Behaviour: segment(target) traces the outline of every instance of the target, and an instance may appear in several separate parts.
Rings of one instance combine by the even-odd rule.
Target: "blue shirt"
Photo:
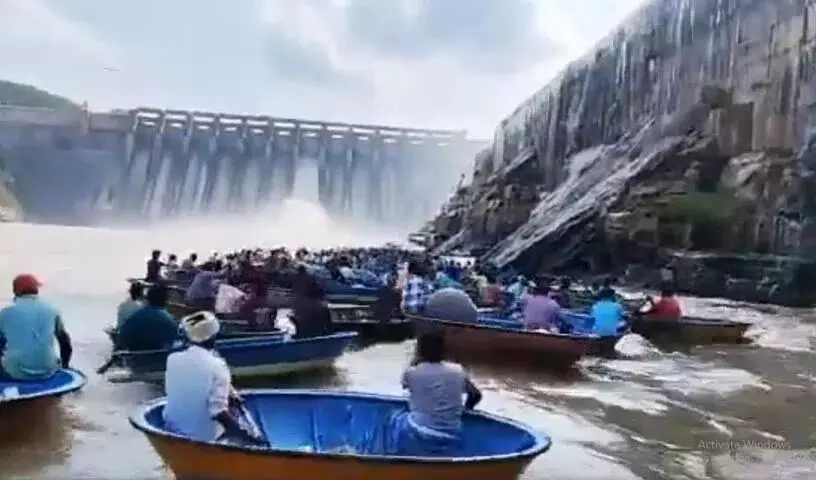
[[[0,310],[0,334],[5,340],[5,347],[1,360],[3,368],[12,378],[24,380],[51,377],[60,367],[60,362],[55,350],[56,331],[62,327],[59,317],[59,312],[48,303],[33,295],[17,297],[14,303]]]
[[[117,311],[117,322],[116,324],[117,328],[121,327],[127,319],[134,313],[144,307],[144,303],[142,301],[129,299],[124,301],[118,306]]]
[[[408,401],[412,420],[420,426],[447,433],[457,433],[461,428],[462,416],[464,409],[463,397],[468,389],[469,380],[464,370],[460,365],[453,363],[427,363],[423,362],[406,370],[402,378],[402,386],[408,390]]]
[[[171,315],[164,309],[151,306],[146,306],[130,315],[118,330],[116,348],[131,351],[159,350],[171,347],[179,337],[178,325]]]
[[[597,302],[593,305],[591,313],[595,323],[593,333],[602,336],[606,336],[617,335],[619,327],[624,318],[624,311],[622,306],[618,302],[607,300],[602,300]]]

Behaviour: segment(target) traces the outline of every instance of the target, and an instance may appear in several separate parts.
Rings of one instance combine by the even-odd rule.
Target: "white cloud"
[[[482,137],[488,137],[497,123],[574,57],[580,54],[641,1],[637,0],[604,0],[602,9],[596,0],[246,0],[142,0],[138,2],[101,2],[97,0],[0,0],[0,55],[10,79],[31,82],[104,108],[153,104],[160,107],[208,109],[361,122],[468,129]],[[123,71],[115,75],[103,68],[113,64]]]

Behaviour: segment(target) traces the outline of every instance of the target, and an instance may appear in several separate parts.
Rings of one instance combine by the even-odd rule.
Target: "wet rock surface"
[[[436,251],[471,249],[498,267],[512,267],[529,273],[558,271],[629,272],[627,276],[651,283],[658,267],[673,264],[680,288],[690,293],[789,304],[806,304],[816,301],[805,282],[816,276],[816,135],[812,135],[810,107],[816,100],[811,81],[816,2],[795,0],[740,2],[659,0],[649,3],[600,43],[594,51],[569,66],[558,78],[535,94],[498,126],[492,147],[476,156],[472,185],[462,188],[432,225]]]

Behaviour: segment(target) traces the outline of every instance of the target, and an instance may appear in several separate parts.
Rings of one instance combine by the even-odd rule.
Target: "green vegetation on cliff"
[[[692,223],[728,224],[733,222],[735,218],[745,211],[750,205],[744,200],[738,197],[734,193],[727,191],[718,191],[716,192],[693,192],[683,195],[671,196],[667,200],[664,216],[677,220]]]
[[[0,105],[6,105],[30,107],[48,108],[62,110],[69,110],[82,108],[79,105],[64,97],[52,94],[48,92],[32,86],[13,82],[0,80]]]

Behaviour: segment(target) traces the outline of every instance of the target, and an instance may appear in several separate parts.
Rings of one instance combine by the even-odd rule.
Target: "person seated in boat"
[[[408,266],[408,273],[402,293],[401,306],[403,312],[415,314],[421,313],[424,308],[431,293],[432,288],[428,281],[424,278],[424,271],[418,262],[410,262]]]
[[[459,445],[461,440],[462,416],[465,411],[474,409],[482,399],[482,394],[470,379],[461,365],[446,361],[446,347],[444,334],[440,331],[431,331],[421,335],[417,341],[416,352],[412,365],[402,375],[401,384],[408,394],[408,410],[399,410],[393,413],[389,420],[388,429],[392,434],[387,436],[389,440],[384,447],[384,454],[425,456],[444,455]]]
[[[331,333],[332,319],[332,314],[328,306],[324,300],[324,290],[315,282],[305,291],[295,296],[291,320],[295,327],[295,333],[292,337],[297,339],[312,338],[327,335]]]
[[[169,254],[167,263],[164,266],[162,274],[163,278],[167,280],[175,281],[180,268],[176,254]]]
[[[664,285],[657,302],[648,297],[645,308],[641,309],[640,316],[645,319],[656,319],[666,321],[681,321],[683,314],[681,306],[675,295],[674,289],[668,285]]]
[[[502,288],[498,283],[494,275],[487,273],[484,274],[486,281],[480,292],[481,300],[481,304],[486,307],[499,308],[503,308],[507,305],[505,293]]]
[[[214,311],[216,298],[218,290],[219,272],[221,265],[217,262],[207,262],[201,268],[186,291],[185,298],[186,304],[196,309]]]
[[[438,271],[435,280],[434,284],[435,288],[455,288],[462,289],[462,284],[452,278],[444,271]]]
[[[37,380],[50,377],[61,368],[68,368],[73,351],[71,339],[61,319],[60,313],[52,306],[39,297],[40,282],[31,274],[21,274],[14,278],[12,285],[14,300],[12,304],[0,310],[0,377],[16,380]],[[54,354],[54,342],[55,338],[59,346],[59,358]]]
[[[146,262],[146,268],[145,281],[152,283],[157,283],[162,280],[161,271],[163,264],[160,259],[161,255],[161,250],[153,250],[151,254],[151,258]]]
[[[518,275],[513,282],[506,288],[506,292],[508,295],[511,303],[517,302],[527,294],[528,288],[528,283],[523,275]]]
[[[304,264],[298,265],[292,278],[292,291],[294,295],[301,295],[308,296],[313,295],[314,291],[323,289],[318,281],[313,274],[309,273]]]
[[[433,292],[429,297],[423,313],[424,316],[463,323],[478,323],[478,311],[477,307],[470,297],[461,289],[448,287]]]
[[[142,308],[134,313],[119,327],[115,346],[115,350],[141,351],[166,349],[170,347],[179,339],[178,326],[176,322],[166,309],[169,295],[167,287],[158,285],[149,289],[146,296],[147,304]]]
[[[198,257],[196,253],[192,253],[181,263],[181,269],[187,271],[195,269],[197,265]]]
[[[539,279],[529,295],[524,299],[523,314],[523,322],[526,329],[531,330],[541,330],[551,332],[559,332],[564,321],[562,318],[560,306],[550,295],[550,288],[548,280],[544,279]]]
[[[614,290],[610,288],[604,288],[598,292],[596,302],[592,305],[591,314],[594,320],[593,333],[602,336],[612,336],[617,334],[625,319],[625,312],[623,307],[617,300]]]
[[[243,427],[234,412],[241,407],[241,400],[232,387],[231,373],[226,363],[214,350],[216,337],[220,330],[220,323],[213,313],[204,311],[189,315],[181,320],[181,327],[191,345],[184,350],[170,354],[167,359],[164,384],[167,400],[163,413],[163,419],[168,430],[198,441],[211,442],[228,439],[251,444],[262,443],[261,439]]]
[[[569,277],[562,277],[559,281],[559,287],[557,291],[553,292],[552,296],[562,309],[569,310],[573,308],[573,302],[571,290],[572,282]]]
[[[118,330],[122,325],[131,315],[145,306],[144,289],[143,284],[136,282],[130,284],[128,295],[129,293],[129,298],[120,303],[117,309],[117,319],[116,326]]]
[[[444,269],[444,273],[455,282],[461,282],[462,276],[462,269],[460,265],[454,260],[450,260]]]

